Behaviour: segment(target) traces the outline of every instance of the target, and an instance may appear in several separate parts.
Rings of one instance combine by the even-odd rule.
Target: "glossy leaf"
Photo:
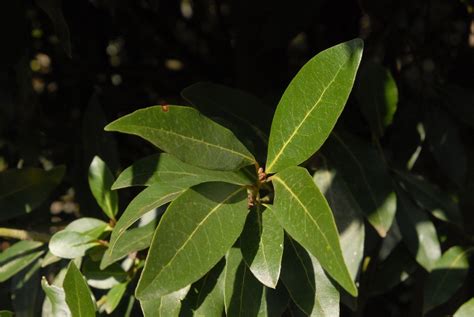
[[[469,268],[468,256],[474,249],[466,249],[456,246],[446,251],[442,256],[435,264],[431,272],[426,281],[424,289],[424,302],[423,311],[427,312],[450,299],[453,294],[463,285],[466,280]]]
[[[272,122],[266,166],[266,173],[275,173],[287,167],[302,163],[318,150],[328,137],[344,107],[349,96],[362,55],[363,47],[363,40],[355,39],[332,47],[318,54],[307,63],[303,67],[293,79],[284,93],[278,105]]]
[[[391,124],[395,113],[397,109],[398,97],[398,91],[397,86],[389,70],[381,65],[371,61],[367,61],[361,65],[357,79],[357,85],[355,91],[362,113],[369,124],[372,132],[375,137],[379,138],[384,136],[385,128]]]
[[[152,222],[144,226],[136,228],[126,231],[115,241],[113,250],[107,250],[104,254],[101,261],[100,266],[101,269],[105,269],[107,267],[111,264],[121,259],[131,253],[145,249],[149,247],[151,243],[155,228],[155,224]]]
[[[474,316],[474,298],[471,298],[471,299],[463,304],[455,313],[453,317],[470,317]]]
[[[118,196],[116,191],[112,191],[111,187],[114,181],[114,177],[108,166],[106,164],[99,156],[95,156],[90,165],[88,177],[89,185],[93,195],[97,202],[100,207],[103,211],[110,219],[114,219],[118,211]]]
[[[0,282],[4,282],[19,272],[41,256],[45,251],[39,248],[43,245],[43,243],[34,241],[24,240],[26,241],[20,241],[14,244],[8,248],[4,251],[0,253]]]
[[[462,218],[458,206],[448,194],[440,190],[432,184],[420,177],[409,173],[399,171],[395,171],[397,177],[402,183],[404,187],[411,197],[415,200],[418,205],[433,214],[436,218],[462,226]]]
[[[222,257],[233,244],[241,233],[247,214],[247,196],[245,188],[225,183],[204,183],[188,190],[171,203],[161,220],[154,236],[143,272],[136,290],[137,299],[146,300],[159,297],[180,289],[196,281],[207,273]]]
[[[147,188],[137,195],[129,204],[124,212],[121,216],[113,229],[108,249],[107,249],[105,257],[111,258],[111,259],[116,257],[120,250],[115,250],[127,241],[122,239],[126,238],[127,229],[134,224],[137,220],[148,212],[165,204],[168,203],[181,195],[186,189],[174,186],[169,186],[162,184],[156,184]],[[106,266],[108,261],[104,259],[105,263],[102,268]]]
[[[281,278],[295,304],[308,316],[320,316],[322,317],[339,316],[339,293],[325,274],[316,258],[312,256],[299,245],[290,239],[285,239],[285,251]]]
[[[368,220],[370,224],[374,227],[381,237],[385,237],[393,222],[396,210],[396,196],[391,179],[382,157],[375,148],[351,135],[346,133],[333,133],[326,143],[323,149],[324,154],[336,169],[341,177],[347,180],[346,184]]]
[[[136,162],[121,173],[111,188],[115,189],[133,186],[149,186],[157,183],[186,188],[205,182],[216,181],[221,181],[241,185],[248,185],[253,182],[245,175],[243,171],[219,171],[203,169],[183,162],[171,155],[166,153],[159,153],[161,154],[151,155]]]
[[[72,260],[68,266],[67,272],[64,279],[63,284],[65,295],[65,299],[68,306],[71,312],[73,317],[91,316],[95,316],[96,314],[95,302],[93,300],[92,294],[84,278],[79,270],[76,266]]]
[[[243,259],[240,249],[236,248],[231,248],[226,256],[226,264],[225,273],[224,292],[226,315],[230,317],[237,316],[257,316],[259,311],[263,289],[263,285],[254,277]]]
[[[350,191],[345,180],[344,180],[335,169],[330,169],[326,166],[317,170],[313,177],[314,181],[326,198],[333,213],[339,233],[339,237],[344,259],[353,280],[355,280],[362,261],[364,250],[365,228],[363,214],[359,205]]]
[[[30,212],[42,204],[61,181],[65,172],[65,168],[61,166],[48,171],[37,168],[11,169],[0,173],[0,221],[4,221]]]
[[[306,169],[299,167],[290,167],[271,177],[275,188],[275,196],[274,203],[271,208],[282,226],[288,234],[318,259],[324,269],[345,289],[353,296],[357,296],[357,289],[351,277],[343,257],[336,225],[330,208],[326,200],[314,183]]]
[[[144,316],[145,317],[178,317],[180,312],[181,304],[182,300],[186,297],[190,287],[188,286],[182,289],[168,294],[156,299],[146,300],[141,300],[140,303]]]
[[[103,309],[108,314],[110,314],[116,309],[124,295],[128,284],[128,282],[123,282],[112,287],[105,296],[105,302],[100,308],[101,312]]]
[[[283,247],[284,231],[271,209],[262,208],[263,210],[256,209],[252,210],[247,218],[246,224],[241,236],[241,248],[244,259],[255,277],[263,284],[271,288],[275,288],[278,282],[281,266],[281,260],[283,253]]]
[[[46,295],[45,303],[43,307],[43,311],[42,316],[47,317],[68,317],[72,316],[70,309],[67,305],[65,297],[65,293],[63,289],[57,286],[53,285],[49,285],[45,277],[42,277],[41,285]]]
[[[426,214],[415,205],[403,191],[398,191],[397,195],[398,199],[397,222],[399,226],[404,242],[419,264],[424,267],[427,271],[430,271],[435,262],[441,257],[441,249],[436,230],[434,225]]]
[[[255,163],[254,157],[234,135],[231,131],[221,126],[202,115],[196,110],[192,108],[179,106],[155,106],[136,111],[113,122],[105,127],[105,131],[115,131],[137,135],[149,141],[162,150],[171,154],[184,162],[201,167],[216,170],[235,170]]]

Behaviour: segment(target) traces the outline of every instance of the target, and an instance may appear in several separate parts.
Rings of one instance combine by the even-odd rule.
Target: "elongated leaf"
[[[241,249],[245,260],[254,276],[263,284],[274,289],[278,282],[281,266],[281,260],[283,253],[283,246],[284,232],[279,222],[271,210],[263,208],[263,210],[256,209],[252,210],[247,219],[241,238]]]
[[[66,302],[71,312],[73,317],[91,316],[95,316],[96,309],[95,307],[95,303],[92,298],[92,294],[84,278],[79,270],[76,266],[72,260],[69,264],[63,283],[63,287],[64,289]]]
[[[40,314],[42,301],[42,294],[40,286],[40,276],[39,271],[41,267],[41,259],[38,259],[32,263],[16,275],[11,280],[11,297],[16,316],[21,317],[35,317]]]
[[[462,217],[457,205],[446,192],[440,190],[432,184],[420,177],[412,174],[399,171],[395,171],[398,179],[401,181],[406,190],[419,206],[427,210],[431,213],[438,219],[456,224],[462,227]]]
[[[199,185],[188,190],[171,203],[161,220],[154,236],[143,272],[136,290],[137,299],[146,300],[159,297],[182,288],[198,280],[214,266],[237,239],[242,230],[247,213],[247,197],[245,188],[225,183],[207,183]]]
[[[424,290],[424,303],[423,310],[425,313],[439,305],[444,303],[463,285],[466,280],[469,268],[468,256],[474,249],[466,249],[456,246],[446,251],[442,256],[435,264],[426,282]]]
[[[186,296],[190,288],[190,285],[182,289],[168,294],[156,299],[146,300],[141,300],[140,303],[143,313],[145,317],[178,317],[180,312],[181,304],[182,301]]]
[[[191,165],[183,162],[171,155],[166,153],[159,153],[161,154],[151,155],[136,162],[121,173],[111,188],[115,189],[133,186],[149,186],[157,183],[186,188],[191,187],[200,183],[214,181],[220,181],[227,182],[239,185],[249,185],[253,181],[241,171],[234,172],[230,171],[220,171],[208,170]]]
[[[370,224],[374,227],[381,237],[385,237],[393,221],[396,210],[396,195],[394,191],[391,179],[383,160],[380,154],[374,148],[353,136],[346,133],[333,133],[326,143],[323,149],[324,154],[342,177],[347,180],[346,184],[353,195],[354,199],[358,202],[361,209],[366,216]]]
[[[57,286],[53,285],[49,285],[45,277],[42,277],[41,285],[46,295],[45,303],[43,307],[43,311],[42,316],[47,317],[68,317],[72,316],[70,309],[67,305],[65,297],[65,293],[63,289]]]
[[[339,293],[325,274],[318,261],[295,242],[288,238],[285,241],[285,251],[281,278],[295,304],[308,316],[339,316]]]
[[[224,268],[225,264],[225,260],[223,258],[216,266],[201,279],[192,285],[187,297],[183,305],[180,316],[194,316],[198,317],[217,316],[222,316],[224,312],[224,284],[225,272]]]
[[[255,96],[240,90],[213,83],[205,82],[198,82],[184,89],[181,93],[182,96],[200,110],[210,114],[219,114],[224,112],[237,119],[248,126],[261,138],[265,141],[268,137],[271,120],[271,110],[259,99]]]
[[[89,168],[89,172],[88,177],[89,185],[93,195],[100,207],[103,211],[110,219],[114,219],[118,211],[118,196],[116,191],[112,191],[111,187],[114,181],[114,177],[112,173],[104,161],[99,157],[95,156]]]
[[[314,174],[313,179],[318,187],[325,196],[333,213],[339,233],[340,242],[344,258],[350,273],[353,280],[355,280],[362,261],[364,250],[365,228],[363,214],[358,203],[348,188],[347,183],[335,169],[330,169],[326,166],[321,168]]]
[[[125,281],[128,275],[124,270],[119,264],[112,265],[103,270],[99,269],[99,263],[91,260],[87,258],[85,258],[82,265],[82,271],[85,278],[89,286],[99,289],[109,289]]]
[[[231,248],[226,256],[225,280],[224,285],[224,293],[226,312],[226,316],[232,317],[235,316],[257,316],[259,311],[263,289],[263,285],[259,283],[257,279],[253,276],[248,267],[243,259],[240,249],[236,248]]]
[[[45,201],[53,190],[61,181],[65,171],[65,167],[57,167],[48,171],[37,168],[13,169],[5,171],[0,173],[0,221],[4,221],[30,212],[39,206]]]
[[[24,240],[16,243],[1,253],[0,254],[0,282],[4,282],[25,268],[43,254],[44,250],[38,249],[44,244],[40,242]]]
[[[471,298],[471,299],[463,304],[456,312],[453,317],[469,317],[474,316],[474,298]]]
[[[106,295],[105,299],[105,303],[100,307],[100,311],[106,310],[104,311],[108,314],[111,314],[116,308],[120,302],[124,295],[128,284],[128,282],[123,282],[112,287]]]
[[[100,268],[104,269],[113,263],[121,259],[131,253],[145,249],[150,246],[155,228],[155,224],[152,222],[144,226],[136,228],[126,231],[115,241],[113,250],[105,252],[103,256],[100,264]]]
[[[361,111],[368,122],[372,131],[373,135],[380,139],[384,134],[385,128],[391,124],[395,113],[397,109],[398,97],[398,91],[397,86],[389,70],[381,65],[374,62],[369,61],[362,64],[357,79],[356,96],[360,105]]]
[[[290,298],[288,292],[283,284],[280,282],[276,289],[265,287],[264,288],[262,295],[261,303],[258,315],[258,317],[263,317],[282,316],[286,310],[289,304]]]
[[[277,172],[287,167],[300,164],[307,159],[320,148],[329,135],[344,107],[352,88],[357,70],[362,56],[363,42],[359,38],[332,47],[318,54],[307,63],[303,67],[291,82],[282,97],[278,105],[272,122],[266,166],[266,173],[272,173]]]
[[[357,294],[357,289],[345,264],[340,245],[338,233],[332,213],[326,200],[314,183],[306,169],[299,167],[290,167],[273,176],[272,180],[275,187],[275,194],[274,205],[271,207],[282,226],[288,234],[316,257],[326,271],[345,289],[355,297]]]
[[[434,224],[431,221],[427,215],[415,205],[403,191],[397,191],[398,201],[397,221],[404,241],[410,251],[416,259],[418,263],[428,271],[430,271],[434,264],[441,256],[441,249]]]
[[[217,170],[235,170],[241,167],[254,164],[255,160],[253,156],[238,139],[234,136],[232,132],[202,115],[196,110],[192,108],[179,106],[155,106],[136,111],[113,122],[105,127],[105,131],[115,131],[138,135],[165,151],[190,164],[205,168]]]
[[[109,245],[109,247],[106,252],[105,257],[112,259],[118,256],[115,254],[120,254],[120,250],[116,250],[116,248],[125,243],[127,229],[134,224],[137,220],[148,212],[169,202],[176,198],[186,190],[182,187],[166,186],[162,184],[157,184],[149,187],[144,190],[132,200],[124,212],[121,216],[113,229]],[[106,262],[102,266],[104,269],[108,264],[109,260],[103,260]]]

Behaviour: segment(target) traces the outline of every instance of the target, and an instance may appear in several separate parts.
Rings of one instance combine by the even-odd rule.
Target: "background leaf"
[[[371,146],[351,135],[346,133],[333,133],[326,143],[323,149],[323,153],[337,170],[341,177],[350,181],[346,183],[368,220],[370,224],[374,227],[381,237],[385,237],[391,225],[395,215],[396,209],[396,196],[393,188],[391,179],[381,155]]]
[[[88,316],[95,316],[96,311],[95,304],[93,300],[92,294],[84,278],[79,270],[76,266],[72,260],[69,264],[64,280],[63,285],[65,293],[66,302],[71,312],[73,317]]]
[[[271,288],[275,288],[278,282],[281,268],[281,260],[283,253],[283,249],[284,231],[271,209],[266,209],[258,206],[251,211],[247,218],[246,224],[241,236],[241,249],[244,259],[255,277],[263,284]]]
[[[369,125],[374,136],[378,138],[384,136],[385,128],[391,124],[395,113],[397,109],[398,97],[398,91],[397,86],[389,70],[381,65],[371,61],[367,61],[361,65],[357,79],[357,83],[355,93],[362,112]]]
[[[344,261],[339,241],[338,233],[332,213],[328,204],[306,169],[299,167],[290,167],[271,177],[275,188],[275,196],[274,203],[271,207],[280,223],[287,233],[318,259],[324,269],[345,289],[352,295],[357,296],[357,289],[351,277]]]
[[[20,241],[14,244],[4,251],[0,253],[0,282],[4,282],[26,267],[41,256],[45,252],[40,248],[44,243],[33,241],[24,240],[26,241]]]
[[[222,257],[237,239],[241,232],[247,215],[247,197],[245,188],[225,183],[208,183],[199,185],[188,190],[171,203],[161,220],[154,236],[143,272],[136,290],[137,299],[144,300],[160,297],[183,287],[196,281],[207,273]]]
[[[118,196],[116,191],[112,191],[111,187],[114,181],[114,177],[112,173],[104,161],[99,157],[95,156],[90,164],[88,177],[89,185],[93,195],[103,212],[111,219],[115,220],[115,216],[118,211]]]
[[[106,131],[115,131],[137,135],[149,141],[159,148],[190,164],[205,168],[217,170],[235,170],[244,166],[251,165],[255,162],[254,157],[230,131],[202,115],[196,110],[192,108],[179,106],[166,106],[167,108],[156,106],[138,110],[113,122],[105,127]]]
[[[11,169],[0,173],[0,221],[4,221],[30,212],[35,209],[47,199],[51,193],[58,185],[61,181],[65,172],[65,168],[60,166],[47,171],[37,168]]]
[[[266,173],[272,173],[277,172],[287,167],[300,164],[307,159],[320,148],[329,135],[344,107],[350,93],[362,55],[363,47],[363,40],[355,39],[350,41],[339,44],[324,51],[315,56],[307,63],[303,67],[293,79],[280,100],[272,122],[266,166]]]
[[[474,298],[471,298],[471,299],[462,305],[456,312],[453,317],[469,317],[474,315]]]

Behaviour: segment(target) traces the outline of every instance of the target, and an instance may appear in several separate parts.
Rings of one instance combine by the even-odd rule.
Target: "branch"
[[[13,239],[24,240],[33,240],[43,242],[49,242],[49,241],[51,237],[49,234],[23,230],[18,229],[4,228],[0,227],[0,237],[13,238]]]

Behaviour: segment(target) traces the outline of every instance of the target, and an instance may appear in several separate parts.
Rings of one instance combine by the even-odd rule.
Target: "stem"
[[[13,239],[22,240],[33,240],[43,242],[49,242],[49,241],[51,237],[49,234],[23,230],[17,229],[5,228],[1,227],[0,230],[0,237],[13,238]]]

